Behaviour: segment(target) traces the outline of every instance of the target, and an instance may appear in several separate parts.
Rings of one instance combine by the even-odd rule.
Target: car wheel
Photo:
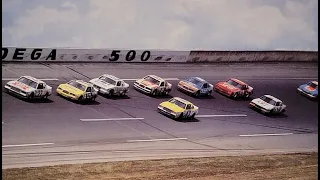
[[[183,118],[183,113],[182,113],[178,116],[177,120],[182,120]]]
[[[78,99],[79,104],[80,103],[83,102],[83,96],[80,96]]]
[[[47,92],[43,97],[43,99],[48,99],[48,95],[49,96]]]
[[[195,94],[196,97],[199,97],[200,96],[200,92],[198,90]]]
[[[238,93],[234,93],[232,97],[235,99],[238,98]]]
[[[34,98],[34,93],[32,92],[28,97],[29,100],[33,100]]]
[[[248,92],[245,97],[245,98],[249,98],[250,94]]]
[[[152,93],[153,96],[156,96],[157,94],[157,90],[154,90]]]
[[[211,96],[212,92],[213,91],[209,91],[207,95],[210,96]]]
[[[196,113],[193,113],[192,117],[191,115],[191,119],[195,119],[195,117]]]
[[[114,94],[114,90],[110,90],[109,95],[109,96],[113,96]]]

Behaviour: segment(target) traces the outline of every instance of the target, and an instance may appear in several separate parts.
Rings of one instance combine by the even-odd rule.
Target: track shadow
[[[185,119],[177,120],[178,122],[187,123],[195,122],[199,122],[201,121],[195,118],[191,119],[192,118],[189,118]]]
[[[275,114],[271,115],[265,115],[265,116],[270,118],[275,119],[288,118],[289,116],[285,114]]]
[[[98,105],[101,103],[97,101],[86,101],[88,102],[83,102],[79,103],[81,102],[76,102],[77,104],[84,105]]]

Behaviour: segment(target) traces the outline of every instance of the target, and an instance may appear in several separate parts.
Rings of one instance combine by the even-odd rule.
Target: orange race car
[[[234,78],[230,78],[229,80],[217,83],[214,87],[214,90],[229,97],[236,98],[244,97],[247,98],[251,95],[253,94],[253,88],[247,84],[239,80]]]

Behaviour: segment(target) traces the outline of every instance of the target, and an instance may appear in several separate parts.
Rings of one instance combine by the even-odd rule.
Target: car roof
[[[263,95],[277,102],[282,102],[282,101],[271,95]]]
[[[41,80],[31,76],[22,76],[19,78],[23,77],[33,81],[37,83],[42,83],[47,84],[45,82]]]
[[[92,85],[91,84],[86,82],[82,80],[74,80],[77,82],[87,87],[92,87]]]
[[[115,76],[108,74],[104,74],[101,76],[104,76],[116,81],[122,80],[121,79]]]
[[[192,103],[186,100],[179,97],[173,97],[173,98],[178,100],[186,104],[192,104]]]
[[[207,82],[207,81],[199,77],[191,77],[187,79],[196,79],[202,82],[203,83]]]
[[[159,81],[163,81],[165,80],[160,77],[155,75],[149,75],[145,76],[145,77],[149,76]]]
[[[248,85],[246,83],[238,79],[234,78],[229,78],[232,80],[236,82],[241,85]]]

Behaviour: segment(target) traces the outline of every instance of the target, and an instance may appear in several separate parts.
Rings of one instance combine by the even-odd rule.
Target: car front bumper
[[[249,104],[249,108],[250,107],[263,113],[270,113],[270,110],[268,110],[254,103],[250,102]]]
[[[145,88],[147,87],[140,87],[142,86],[137,83],[134,83],[134,88],[139,91],[149,94],[151,94],[152,90],[150,89]]]
[[[172,118],[177,118],[177,115],[175,113],[171,112],[168,111],[163,108],[164,107],[158,106],[158,111],[162,114],[168,116]]]
[[[57,89],[56,92],[60,95],[69,99],[76,100],[78,100],[78,97],[77,96],[73,96],[68,92],[64,90],[60,89]]]
[[[4,87],[7,92],[14,94],[21,97],[22,98],[28,98],[28,97],[27,93],[24,93],[17,88],[13,87],[10,87],[6,85]]]
[[[177,85],[178,89],[191,94],[194,94],[198,91],[195,91],[182,85],[179,85],[178,83],[178,87]]]

